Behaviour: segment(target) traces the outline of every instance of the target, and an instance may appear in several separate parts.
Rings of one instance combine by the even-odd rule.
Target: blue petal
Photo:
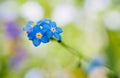
[[[49,24],[50,20],[46,19],[44,19],[37,22],[37,24],[38,26],[46,24]]]
[[[44,22],[48,24],[51,22],[49,19],[43,19]]]
[[[43,26],[42,24],[43,28],[50,29],[51,28],[49,24],[43,24]]]
[[[54,37],[58,39],[56,40],[61,40],[61,38],[60,34],[54,33]]]
[[[43,21],[41,20],[37,22],[37,25],[41,26],[39,25],[41,25]]]
[[[37,22],[38,27],[39,26],[45,24],[46,22],[42,20],[41,20]]]
[[[31,26],[34,22],[33,21],[29,21],[26,26],[27,27],[31,27]]]
[[[43,28],[40,32],[40,33],[44,34],[49,30],[44,28]]]
[[[63,32],[61,28],[57,27],[57,29],[56,27],[57,33],[62,33]]]
[[[36,39],[32,39],[34,40],[32,41],[35,47],[39,46],[41,42],[39,39],[35,38]]]
[[[28,21],[28,25],[29,24],[35,23],[32,21]]]
[[[56,27],[56,23],[54,22],[50,22],[50,26],[52,27]]]
[[[53,32],[52,32],[49,30],[45,33],[48,38],[51,38],[53,36]]]
[[[33,29],[34,32],[39,32],[41,30],[40,27],[41,26],[34,26]]]
[[[27,35],[29,39],[30,40],[34,39],[35,35],[33,32],[29,32],[31,33],[27,33],[29,34]]]
[[[38,26],[33,27],[33,31],[35,32],[39,32],[44,33],[48,30],[49,26],[48,28],[44,26],[46,26],[45,24],[41,30],[40,26],[36,25]]]
[[[31,29],[31,27],[27,26],[23,28],[23,31],[26,31]]]
[[[45,37],[42,37],[41,41],[44,43],[48,43],[49,42],[49,38],[47,36],[43,36]]]
[[[24,31],[30,30],[32,27],[31,26],[34,22],[33,21],[29,21],[26,26],[26,27],[23,28]]]

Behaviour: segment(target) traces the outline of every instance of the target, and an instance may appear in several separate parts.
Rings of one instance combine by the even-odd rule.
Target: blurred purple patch
[[[9,22],[5,23],[6,25],[6,29],[5,30],[7,37],[9,37],[13,39],[16,39],[20,37],[20,30],[17,23],[15,22]]]
[[[16,53],[10,60],[10,65],[13,67],[18,66],[16,65],[20,64],[25,58],[26,60],[27,54],[24,48],[22,47],[17,47],[16,52]]]

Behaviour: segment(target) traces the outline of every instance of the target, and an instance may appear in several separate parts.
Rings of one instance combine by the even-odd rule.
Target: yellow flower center
[[[37,23],[32,23],[31,27],[32,26],[33,28],[36,24]]]
[[[53,32],[56,32],[56,29],[55,28],[51,28],[52,33]]]
[[[42,34],[40,33],[36,33],[36,38],[39,38],[39,40],[42,36]]]

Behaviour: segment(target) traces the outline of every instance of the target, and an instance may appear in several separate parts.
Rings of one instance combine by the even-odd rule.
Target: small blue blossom
[[[27,35],[30,41],[31,39],[34,45],[35,47],[36,45],[36,47],[40,45],[41,41],[43,43],[48,43],[51,38],[54,37],[58,40],[62,41],[61,40],[61,38],[60,34],[62,33],[62,29],[58,27],[57,27],[56,23],[48,19],[42,19],[44,20],[40,20],[36,23],[32,22],[34,21],[29,21],[25,28],[22,29],[27,32]]]
[[[41,42],[45,43],[49,42],[49,38],[47,36],[45,32],[45,30],[37,28],[39,27],[37,26],[35,27],[34,27],[32,31],[28,33],[28,37],[30,41],[31,39],[34,45],[35,47],[36,45],[36,47],[40,45]]]
[[[62,33],[63,32],[61,28],[57,27],[56,23],[51,21],[50,22],[48,28],[49,29],[48,32],[48,37],[50,38],[51,37],[55,37],[56,39],[61,41],[61,38],[60,33]]]
[[[25,25],[27,26],[22,29],[28,33],[31,31],[32,31],[33,27],[36,25],[33,21],[29,21],[27,25]]]

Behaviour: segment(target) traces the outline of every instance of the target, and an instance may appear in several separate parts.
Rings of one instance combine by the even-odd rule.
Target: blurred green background
[[[120,0],[0,0],[0,78],[120,78]],[[27,37],[25,31],[24,33],[22,29],[26,26],[27,22],[31,20],[36,22],[44,18],[48,18],[56,22],[58,26],[62,28],[63,30],[62,37],[62,41],[69,46],[78,51],[78,53],[83,55],[84,58],[76,56],[59,44],[59,43],[52,41],[46,44],[42,44],[38,47],[34,47],[31,41],[29,41]]]

